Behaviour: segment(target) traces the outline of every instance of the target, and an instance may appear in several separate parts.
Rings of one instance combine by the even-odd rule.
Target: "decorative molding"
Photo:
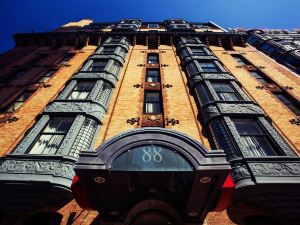
[[[259,120],[265,128],[269,133],[270,135],[280,147],[284,153],[288,156],[296,156],[296,155],[289,145],[287,143],[275,129],[264,117],[259,117]]]
[[[206,80],[235,80],[235,79],[232,75],[224,73],[201,73],[202,78]]]
[[[87,79],[89,80],[93,79],[102,80],[106,81],[110,83],[115,87],[116,82],[117,84],[118,78],[115,74],[114,76],[114,74],[103,71],[104,72],[96,72],[92,71],[94,72],[80,72],[74,75],[73,75],[72,79]]]
[[[300,176],[300,162],[270,162],[272,163],[266,162],[261,162],[251,163],[249,162],[248,164],[251,169],[251,172],[256,176]]]
[[[106,112],[106,107],[98,103],[90,102],[74,102],[68,101],[70,102],[64,101],[66,102],[54,102],[48,106],[46,107],[45,112],[48,113],[56,113],[54,114],[61,113],[84,114],[90,115],[90,116],[94,117],[101,122]]]
[[[88,99],[95,100],[99,92],[101,92],[104,82],[103,80],[97,80],[97,82],[95,84],[88,97]]]
[[[260,107],[254,104],[242,103],[217,103],[217,105],[219,109],[222,114],[247,114],[264,115],[264,113]]]
[[[69,153],[78,134],[84,122],[85,118],[85,117],[81,115],[77,115],[75,119],[67,134],[64,138],[61,145],[56,153],[56,155],[69,155]]]
[[[74,88],[76,86],[77,82],[76,80],[72,80],[68,85],[67,83],[67,87],[66,85],[63,90],[59,95],[57,98],[59,100],[67,99],[67,98]]]
[[[241,165],[236,165],[232,167],[231,171],[232,179],[233,177],[234,181],[236,181],[247,178],[251,177],[250,176],[250,174],[246,166],[239,164]]]
[[[31,159],[29,160],[28,158],[24,159],[5,159],[4,161],[0,162],[0,173],[17,174],[26,174],[51,175],[59,177],[63,177],[72,180],[75,174],[74,169],[73,171],[74,166],[73,164],[61,162],[62,161],[55,161],[47,159],[44,159],[42,155],[40,159]]]
[[[243,141],[242,141],[240,136],[234,124],[229,117],[224,117],[225,122],[230,132],[233,137],[233,139],[236,143],[237,144],[240,151],[244,157],[250,157],[249,151],[247,151],[245,145],[244,147]]]

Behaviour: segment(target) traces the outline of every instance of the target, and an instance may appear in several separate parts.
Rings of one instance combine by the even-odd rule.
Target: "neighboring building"
[[[300,218],[300,106],[300,77],[246,43],[247,34],[243,32],[228,32],[214,23],[193,23],[180,19],[171,19],[160,22],[144,22],[139,19],[124,19],[118,23],[94,23],[90,20],[69,23],[49,33],[22,33],[15,35],[16,47],[0,56],[0,152],[0,200],[1,224],[37,225],[158,224],[254,225],[267,224],[299,224]]]
[[[285,30],[281,30],[275,29],[277,30],[251,30],[247,31],[248,35],[247,38],[247,42],[270,57],[276,60],[276,61],[292,70],[300,76],[300,30],[296,29],[291,31]]]

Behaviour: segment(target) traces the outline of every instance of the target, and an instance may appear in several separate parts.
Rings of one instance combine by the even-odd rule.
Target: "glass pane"
[[[74,90],[85,91],[91,91],[93,89],[95,82],[78,82],[75,87]]]
[[[102,51],[101,53],[109,54],[110,53],[114,53],[115,49],[116,48],[109,48],[105,47]]]
[[[194,171],[193,167],[180,155],[174,151],[170,149],[163,147],[155,145],[148,145],[146,146],[142,146],[129,150],[116,158],[111,165],[113,170],[138,171]]]
[[[87,99],[87,96],[88,98],[90,92],[84,91],[72,91],[68,98],[68,99],[72,100]]]
[[[47,135],[42,134],[44,135],[40,135],[38,139],[33,146],[30,151],[29,154],[55,154],[59,147],[64,137],[64,135],[51,135],[45,134]]]
[[[233,56],[233,58],[237,61],[239,65],[243,66],[247,64],[245,62],[241,57],[237,56]]]
[[[46,127],[43,131],[45,133],[67,133],[72,124],[74,120],[74,118],[66,117],[56,117],[51,119]]]
[[[205,72],[218,72],[218,70],[215,65],[214,63],[203,63],[201,62],[199,63],[204,73]]]
[[[203,49],[199,48],[191,48],[192,53],[196,55],[205,55],[205,53]]]
[[[233,121],[240,135],[260,135],[264,134],[256,121],[252,119],[233,119]]]
[[[268,83],[266,79],[260,74],[256,71],[250,71],[250,74],[254,76],[256,79],[262,83]]]
[[[249,152],[251,156],[270,156],[275,155],[274,149],[272,147],[268,141],[263,137],[244,136],[240,138],[241,139],[248,152]]]
[[[159,71],[154,69],[148,69],[147,72],[147,76],[159,76]]]
[[[33,93],[34,92],[25,92],[15,101],[23,102],[27,100]]]
[[[295,104],[287,97],[283,94],[279,93],[276,93],[275,96],[283,103],[292,111],[297,115],[300,115],[300,108]]]
[[[221,101],[222,100],[231,101],[235,101],[239,100],[235,93],[225,92],[220,92],[218,93],[217,93]]]
[[[157,64],[158,62],[158,55],[148,55],[148,61],[147,59],[148,63],[154,64]]]
[[[189,63],[187,66],[187,70],[189,74],[189,76],[191,76],[199,72],[195,64],[193,63]]]
[[[45,83],[51,78],[49,77],[43,76],[43,78],[42,76],[38,82],[39,83]]]
[[[150,76],[146,77],[146,82],[159,82],[159,77],[148,77]]]
[[[148,103],[146,101],[145,108],[145,113],[161,113],[160,104],[161,103],[150,103],[152,102]]]
[[[145,95],[145,101],[148,102],[159,102],[160,98],[159,98],[160,96],[158,92],[146,92]]]

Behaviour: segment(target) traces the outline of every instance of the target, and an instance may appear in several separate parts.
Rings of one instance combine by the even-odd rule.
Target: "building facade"
[[[20,33],[14,35],[16,47],[0,56],[0,200],[1,224],[77,225],[116,224],[204,224],[208,225],[223,224],[300,224],[300,106],[300,77],[290,69],[279,64],[247,43],[252,38],[245,32],[229,32],[212,22],[204,23],[194,23],[179,19],[171,19],[160,22],[144,22],[139,19],[124,19],[117,23],[95,23],[89,19],[69,23],[49,33]]]
[[[248,35],[247,42],[256,48],[275,60],[293,71],[299,75],[300,71],[299,64],[300,66],[300,32],[297,28],[291,31],[285,30],[280,30],[251,30],[247,31]]]

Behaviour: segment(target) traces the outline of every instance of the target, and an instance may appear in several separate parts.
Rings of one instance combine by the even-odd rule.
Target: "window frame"
[[[162,95],[160,91],[145,91],[144,93],[143,110],[143,114],[162,114],[163,112],[162,99]],[[158,94],[158,99],[155,101],[150,101],[148,100],[147,102],[147,94],[149,94],[152,93]],[[154,110],[150,111],[152,112],[148,111],[147,103],[148,104],[158,104],[156,105],[158,110],[159,111]],[[153,108],[155,108],[154,106]]]
[[[95,86],[96,82],[94,81],[77,81],[76,85],[73,88],[67,96],[66,99],[71,100],[85,100],[89,98],[92,91]],[[84,90],[85,89],[79,90],[74,90],[80,85],[85,84],[83,83],[88,84],[93,84],[90,87],[90,89]],[[76,93],[79,93],[78,97],[79,95],[80,97],[81,93],[88,93],[85,98],[69,98],[74,94]]]
[[[237,90],[236,89],[230,82],[218,81],[211,81],[210,83],[213,88],[213,89],[217,95],[220,101],[228,101],[233,102],[238,101],[242,101],[244,100]],[[221,94],[223,93],[232,93],[235,97],[237,99],[232,100],[228,99],[221,99],[223,98]],[[227,88],[229,87],[232,90],[226,90],[221,86],[223,85],[227,85],[226,89]],[[223,91],[215,89],[217,88],[216,85],[219,85]]]
[[[198,64],[201,69],[201,71],[199,72],[206,73],[217,73],[221,72],[221,70],[217,65],[215,62],[209,61],[203,61],[197,60]],[[212,67],[206,67],[208,66],[204,67],[200,65],[202,64],[210,64],[214,66]],[[216,69],[214,70],[216,71],[212,71],[212,68]],[[204,69],[205,68],[207,69]]]
[[[159,64],[159,54],[157,53],[148,53],[147,56],[147,64]],[[150,59],[150,57],[152,57],[155,56],[156,58],[155,62],[152,62]]]
[[[145,82],[155,82],[160,82],[161,78],[160,80],[160,72],[158,68],[147,68],[146,71],[145,78]],[[157,75],[152,75],[148,73],[150,71],[157,71]],[[152,79],[151,78],[154,80],[154,81],[149,81],[148,78]],[[157,78],[157,80],[155,81],[155,78]]]
[[[87,71],[94,72],[100,72],[105,71],[105,69],[108,63],[108,61],[104,59],[93,59],[91,64],[89,66],[87,70]],[[102,62],[106,64],[104,66],[94,65],[95,63],[99,63],[97,62]],[[101,69],[96,69],[96,68],[100,68]]]
[[[25,154],[33,155],[55,155],[60,148],[62,144],[70,130],[76,118],[76,116],[53,116],[55,117],[50,117],[46,124],[45,124],[43,128],[37,135],[27,150]],[[44,136],[51,136],[50,140],[55,136],[62,136],[61,140],[60,140],[58,145],[54,153],[46,153],[46,154],[43,152],[47,149],[45,148],[43,148],[42,152],[36,153],[31,153],[38,142],[40,140],[44,140],[40,137]],[[48,127],[48,125],[56,119],[58,118],[66,118],[72,120],[69,125],[68,129],[67,130],[63,132],[55,131],[45,131]],[[56,129],[60,127],[61,122],[58,127],[54,128]]]
[[[34,94],[35,90],[25,90],[23,91],[22,92],[22,93],[18,95],[19,96],[15,98],[9,105],[5,107],[4,111],[7,113],[13,113],[19,109],[19,108],[23,106],[25,102],[27,102],[30,97]],[[19,99],[24,95],[27,93],[32,93],[24,100],[17,100]],[[12,106],[13,108],[13,110],[8,111]],[[17,108],[15,108],[15,105],[17,105]],[[18,104],[16,103],[20,103],[22,104]]]
[[[274,142],[268,133],[265,129],[262,124],[260,124],[258,120],[253,118],[231,118],[231,120],[245,148],[251,157],[270,157],[283,155],[280,151],[276,151],[276,147]],[[246,130],[248,131],[252,128],[257,128],[255,129],[261,133],[258,133],[242,134],[241,129],[240,129],[238,124],[236,123],[240,123],[240,127],[243,126],[242,129],[244,128],[244,133]],[[254,147],[260,147],[260,149],[256,149],[252,148],[250,151],[248,148]],[[265,146],[270,147],[269,149],[265,149],[261,147]],[[255,143],[253,142],[257,142],[257,146],[251,145],[253,146],[249,145]],[[246,140],[247,136],[250,139]],[[248,129],[245,129],[246,126]],[[264,145],[262,144],[264,141]],[[251,139],[250,141],[248,140]],[[252,143],[249,142],[251,141]],[[259,153],[257,154],[254,153]]]

